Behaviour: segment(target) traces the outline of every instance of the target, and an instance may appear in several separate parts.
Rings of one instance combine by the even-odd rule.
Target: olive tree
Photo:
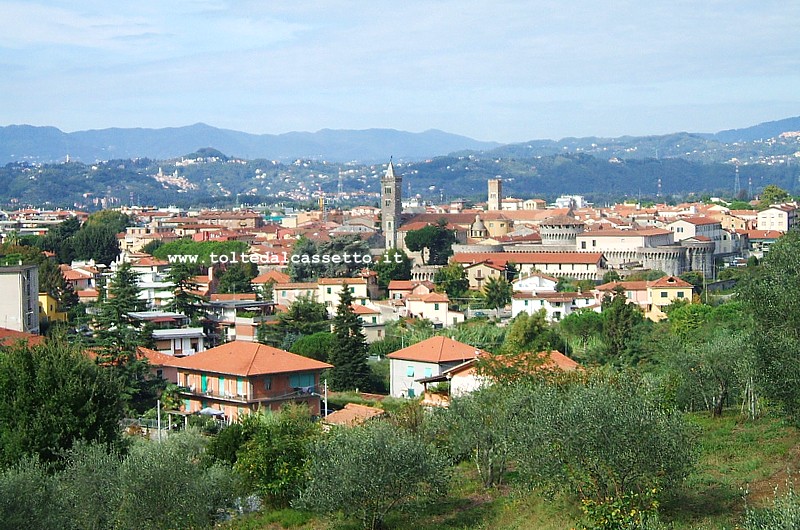
[[[692,464],[694,455],[690,429],[679,414],[668,410],[655,400],[637,383],[623,376],[613,378],[594,376],[588,382],[562,385],[542,384],[516,390],[517,412],[525,421],[515,423],[514,452],[522,477],[532,484],[550,491],[561,491],[599,502],[628,493],[642,494],[655,488],[659,491],[669,490],[687,474]]]
[[[365,528],[374,530],[380,528],[388,514],[415,500],[420,501],[443,494],[448,480],[448,464],[440,451],[411,434],[387,422],[373,421],[363,426],[335,430],[311,446],[312,460],[309,472],[310,479],[297,504],[301,507],[321,512],[341,512],[348,516],[357,518]]]

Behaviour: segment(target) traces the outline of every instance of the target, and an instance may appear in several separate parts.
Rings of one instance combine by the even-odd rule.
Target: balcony
[[[209,398],[239,403],[246,403],[250,401],[249,396],[245,393],[240,394],[227,391],[220,392],[215,389],[208,389],[203,391],[193,386],[187,387],[183,387],[181,392],[183,395],[203,398]]]

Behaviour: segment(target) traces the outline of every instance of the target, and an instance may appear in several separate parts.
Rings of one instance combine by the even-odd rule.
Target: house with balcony
[[[255,294],[249,293],[241,293],[237,294],[212,294],[210,301],[203,304],[216,328],[216,336],[212,338],[217,342],[242,341],[255,341],[258,327],[264,322],[273,319],[275,305],[273,301],[258,300]]]
[[[321,410],[320,395],[320,375],[323,370],[332,368],[332,365],[262,344],[251,342],[233,341],[190,356],[171,360],[160,358],[160,362],[176,367],[177,384],[182,387],[183,408],[185,412],[194,413],[207,408],[221,411],[229,422],[235,421],[244,414],[260,410],[278,410],[287,403],[299,403],[307,405],[312,415],[319,415]]]

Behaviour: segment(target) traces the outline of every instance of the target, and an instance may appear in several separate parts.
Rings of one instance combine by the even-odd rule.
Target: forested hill
[[[3,209],[15,209],[22,205],[95,209],[102,202],[110,206],[131,203],[165,205],[208,205],[227,206],[240,202],[252,204],[300,201],[313,201],[318,188],[331,195],[337,191],[340,173],[345,194],[357,194],[350,203],[375,204],[380,190],[379,182],[386,165],[337,164],[307,160],[287,164],[266,160],[250,161],[219,156],[206,156],[188,164],[183,160],[120,160],[89,165],[77,162],[37,165],[16,163],[0,168],[0,203]],[[403,176],[403,194],[435,201],[457,198],[486,201],[486,180],[498,176],[503,177],[504,195],[522,198],[538,197],[550,200],[561,194],[583,194],[596,203],[609,202],[631,197],[647,200],[681,200],[690,193],[730,197],[734,196],[735,168],[733,164],[695,162],[677,158],[653,159],[603,159],[585,154],[561,154],[523,158],[503,158],[475,155],[437,157],[427,161],[394,165]],[[768,184],[775,184],[794,194],[799,194],[800,165],[782,164],[750,164],[739,167],[740,192],[746,194],[749,188],[755,193]],[[659,178],[661,182],[661,198],[657,197]]]

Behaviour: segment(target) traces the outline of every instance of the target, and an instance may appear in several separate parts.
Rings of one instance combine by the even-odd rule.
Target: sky
[[[54,126],[66,132],[113,127],[173,127],[200,123],[257,134],[328,129],[390,128],[414,132],[437,129],[482,140],[511,143],[546,138],[659,134],[682,131],[712,132],[800,115],[800,2],[773,1],[661,0],[424,0],[314,0],[160,0],[0,1],[0,125],[25,124]]]

